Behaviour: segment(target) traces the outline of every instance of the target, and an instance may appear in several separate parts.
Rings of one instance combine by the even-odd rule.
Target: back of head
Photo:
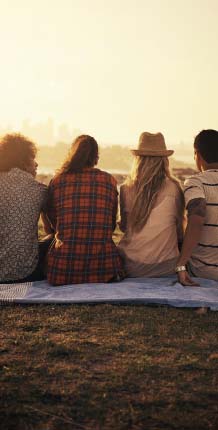
[[[73,143],[69,154],[58,173],[60,174],[67,173],[73,173],[80,172],[83,168],[88,167],[93,167],[97,164],[98,158],[98,145],[95,139],[88,135],[80,135],[75,139]]]
[[[218,163],[218,131],[210,129],[206,130],[202,130],[196,137],[194,143],[194,147],[196,151],[198,151],[201,156],[208,164],[217,163]]]
[[[130,177],[126,182],[130,187],[134,187],[134,197],[131,210],[128,221],[128,226],[131,231],[139,232],[144,227],[154,206],[158,194],[165,182],[166,177],[170,178],[181,190],[179,182],[175,178],[170,175],[168,158],[175,151],[167,149],[163,134],[159,132],[155,133],[144,132],[140,135],[137,149],[132,149],[131,151],[135,156],[133,167]]]
[[[1,138],[0,143],[0,171],[8,171],[14,168],[18,168],[22,170],[26,170],[26,166],[29,164],[30,160],[35,158],[36,152],[37,152],[35,144],[30,140],[24,136],[18,133],[14,133],[10,134],[7,134]]]

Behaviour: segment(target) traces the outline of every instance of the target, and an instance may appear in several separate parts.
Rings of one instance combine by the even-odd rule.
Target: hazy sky
[[[213,0],[0,0],[0,49],[1,55],[0,78],[0,127],[10,123],[19,128],[23,119],[29,118],[33,121],[42,121],[52,116],[56,123],[67,122],[73,128],[78,128],[93,135],[100,141],[115,143],[126,143],[137,142],[140,131],[162,131],[169,143],[178,143],[182,140],[192,140],[194,135],[202,128],[218,128],[218,57],[217,53],[218,39],[218,0]]]

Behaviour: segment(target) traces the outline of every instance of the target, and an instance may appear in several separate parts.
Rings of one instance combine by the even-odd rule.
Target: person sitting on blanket
[[[185,189],[184,187],[186,209],[188,213],[188,221],[181,253],[177,263],[176,271],[181,284],[193,286],[198,284],[188,275],[211,279],[218,280],[218,131],[214,130],[202,130],[196,137],[194,143],[194,155],[197,167],[200,172],[191,177],[185,181]]]
[[[184,200],[182,190],[178,181],[170,175],[168,156],[172,155],[174,151],[166,149],[164,137],[161,133],[153,134],[144,131],[140,136],[139,141],[138,148],[133,150],[134,158],[131,175],[121,187],[120,192],[120,212],[121,218],[120,225],[120,229],[125,233],[119,244],[119,250],[125,261],[125,268],[129,277],[156,277],[174,273],[176,263],[179,254],[178,245],[178,241],[182,241],[183,233],[182,222],[183,224]]]
[[[36,173],[38,164],[35,160],[37,150],[35,144],[30,140],[20,134],[6,134],[0,141],[0,241],[1,245],[0,250],[0,283],[3,283],[39,280],[44,278],[42,267],[42,261],[38,258],[46,255],[45,247],[46,243],[43,243],[39,251],[38,236],[38,222],[40,214],[43,210],[47,193],[47,187],[35,180]],[[44,219],[47,229],[49,226],[44,215]]]
[[[53,285],[59,285],[81,283],[92,283],[116,281],[123,279],[124,275],[122,260],[112,239],[112,234],[116,224],[118,197],[116,182],[112,175],[94,167],[98,161],[98,145],[95,139],[88,135],[81,135],[73,141],[71,152],[58,173],[50,183],[48,197],[47,214],[55,231],[55,240],[48,252],[48,263],[47,278],[49,283]]]

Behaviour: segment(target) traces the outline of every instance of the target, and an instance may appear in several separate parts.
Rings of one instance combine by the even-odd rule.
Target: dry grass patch
[[[101,429],[144,429],[152,430],[171,429],[196,429],[201,430],[218,428],[218,351],[217,347],[218,333],[218,313],[210,312],[204,315],[197,315],[192,309],[178,309],[163,307],[97,305],[93,306],[78,305],[60,306],[11,306],[1,308],[1,348],[0,353],[1,375],[1,430],[18,430]]]

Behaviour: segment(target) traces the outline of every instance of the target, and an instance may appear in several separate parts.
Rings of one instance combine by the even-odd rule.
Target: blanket
[[[185,287],[178,283],[176,276],[162,278],[130,278],[126,279],[121,282],[111,283],[82,284],[70,285],[66,285],[58,287],[52,287],[45,281],[31,283],[15,284],[0,284],[0,303],[39,304],[59,303],[62,304],[79,303],[84,304],[99,303],[154,304],[169,305],[177,307],[207,307],[213,310],[218,310],[218,281],[203,279],[195,279],[201,285],[198,287]]]

